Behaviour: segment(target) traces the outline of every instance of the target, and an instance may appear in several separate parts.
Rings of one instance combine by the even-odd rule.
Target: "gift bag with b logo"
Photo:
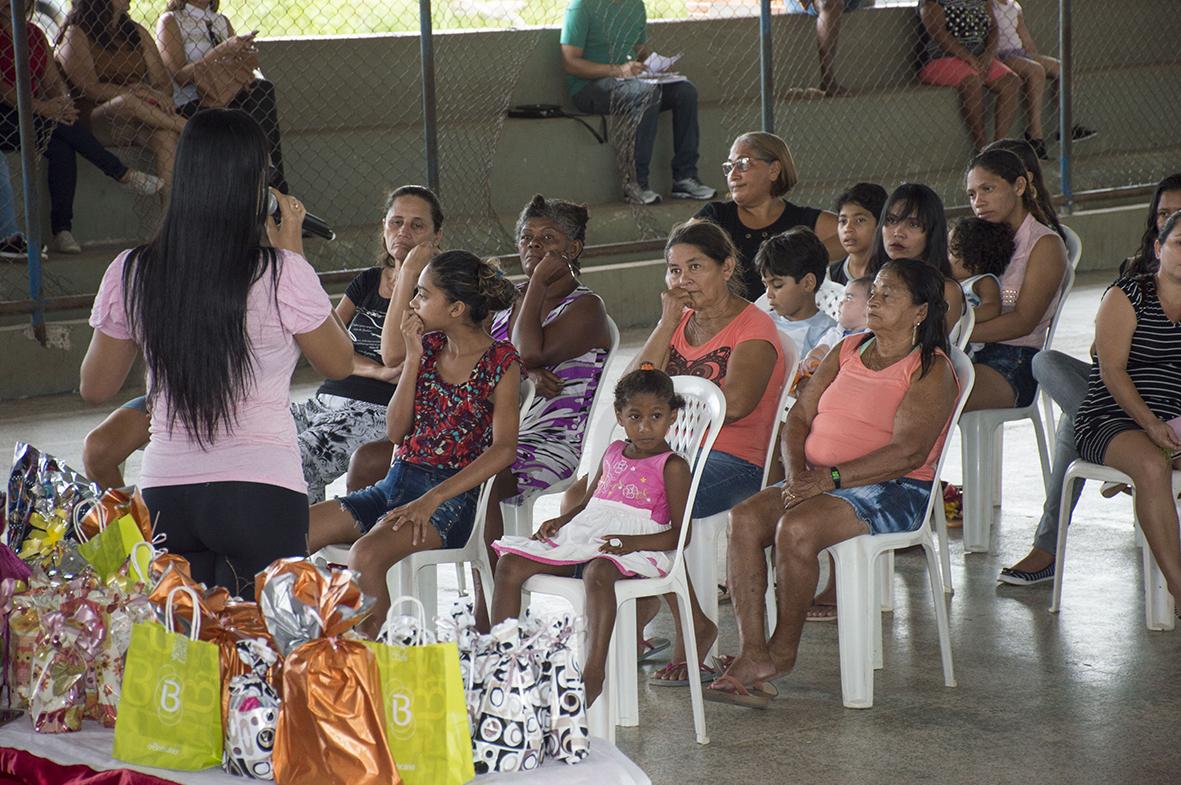
[[[386,728],[390,751],[397,763],[399,773],[406,785],[458,785],[475,778],[471,739],[457,645],[453,643],[436,643],[426,628],[425,611],[421,603],[413,597],[403,597],[393,603],[379,639],[386,642],[369,644],[377,660],[385,705]],[[398,616],[393,611],[401,603],[412,603],[417,607],[418,617]]]
[[[126,762],[178,770],[198,770],[220,765],[222,761],[222,738],[219,654],[216,645],[198,640],[201,616],[195,613],[188,636],[174,632],[172,606],[176,592],[188,592],[194,608],[198,607],[197,594],[187,587],[175,587],[166,600],[165,624],[139,623],[134,626],[127,658],[115,732],[113,757]]]

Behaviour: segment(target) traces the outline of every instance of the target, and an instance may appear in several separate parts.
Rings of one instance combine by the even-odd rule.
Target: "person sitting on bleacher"
[[[41,29],[30,21],[26,25],[28,46],[34,132],[48,164],[48,179],[50,202],[50,223],[54,250],[64,253],[81,253],[81,248],[72,234],[73,205],[77,180],[77,163],[75,154],[79,153],[103,172],[128,190],[143,195],[153,195],[161,190],[163,183],[160,178],[129,168],[99,142],[85,125],[78,121],[79,113],[55,65],[49,43]],[[10,6],[10,0],[0,0],[0,152],[9,152],[19,149],[19,123]],[[23,257],[23,239],[13,235],[6,238]],[[30,17],[35,6],[30,2],[25,6]]]
[[[870,334],[850,336],[828,355],[789,414],[781,443],[788,477],[782,485],[771,486],[731,510],[729,559],[732,593],[741,649],[706,693],[707,699],[750,706],[763,706],[778,693],[771,680],[792,670],[818,576],[818,555],[828,547],[860,535],[913,531],[923,525],[936,464],[949,430],[957,396],[957,382],[947,354],[942,277],[937,270],[916,261],[890,260],[877,274],[867,308]],[[776,588],[777,612],[770,639],[765,638],[765,593],[770,580]],[[774,575],[765,570],[766,549],[774,545]]]
[[[804,226],[817,234],[828,250],[828,259],[841,253],[837,216],[832,212],[794,204],[786,197],[799,181],[798,171],[790,150],[782,138],[766,132],[748,132],[736,138],[722,167],[731,197],[729,201],[712,201],[702,207],[694,217],[713,221],[726,230],[739,253],[738,274],[744,285],[746,296],[753,300],[761,295],[765,288],[754,263],[757,252],[766,239],[797,226]]]
[[[698,93],[694,84],[683,78],[658,81],[644,78],[649,69],[645,62],[653,52],[646,44],[646,11],[643,0],[572,0],[566,10],[560,40],[568,91],[577,109],[585,113],[622,115],[629,126],[620,147],[621,160],[628,161],[623,168],[625,201],[646,206],[660,201],[661,196],[649,188],[649,169],[654,147],[659,113],[670,110],[673,114],[672,198],[708,200],[717,192],[700,181],[698,174]]]
[[[92,128],[98,138],[108,144],[141,146],[151,151],[156,161],[157,173],[164,182],[165,197],[171,186],[173,162],[178,138],[187,121],[177,113],[172,96],[172,79],[164,67],[154,41],[146,29],[128,17],[125,0],[75,0],[59,36],[56,56],[77,99],[80,122]]]
[[[1033,357],[1043,346],[1049,326],[1063,295],[1062,283],[1067,267],[1067,253],[1062,239],[1050,225],[1028,182],[1025,162],[1016,153],[996,148],[975,156],[968,166],[966,181],[968,199],[976,216],[993,223],[1006,222],[1015,230],[1015,251],[1001,279],[1002,314],[974,327],[971,341],[984,344],[974,355],[976,381],[965,410],[1023,407],[1032,403],[1036,390],[1031,364]]]
[[[961,108],[976,151],[982,150],[987,141],[985,130],[985,89],[996,94],[995,125],[994,140],[1006,136],[1017,112],[1020,78],[997,58],[998,37],[993,10],[989,0],[919,0],[918,8],[924,33],[923,64],[918,75],[920,81],[931,85],[956,88],[959,93]]]

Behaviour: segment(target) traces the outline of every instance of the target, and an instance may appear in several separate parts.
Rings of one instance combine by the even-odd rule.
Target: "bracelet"
[[[830,467],[830,477],[834,484],[834,489],[841,489],[841,475],[839,469],[835,466]]]

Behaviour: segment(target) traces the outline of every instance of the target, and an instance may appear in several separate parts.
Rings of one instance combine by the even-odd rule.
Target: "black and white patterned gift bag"
[[[537,768],[542,763],[545,749],[545,733],[538,720],[537,703],[538,678],[532,659],[526,651],[518,651],[505,658],[484,682],[473,729],[474,759],[476,773],[525,771]]]
[[[237,642],[238,655],[251,670],[249,674],[236,676],[230,682],[223,754],[223,768],[230,774],[258,780],[273,780],[272,757],[275,733],[281,701],[277,693],[264,678],[267,669],[276,659],[276,655],[262,638]]]

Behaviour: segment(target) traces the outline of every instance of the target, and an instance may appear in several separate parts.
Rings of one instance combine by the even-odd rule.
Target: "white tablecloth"
[[[34,732],[27,716],[0,728],[0,746],[21,749],[63,765],[83,764],[97,770],[132,769],[183,785],[242,785],[247,780],[229,775],[217,768],[196,772],[183,772],[131,765],[112,759],[113,732],[88,722],[82,731],[65,734],[39,734]],[[652,785],[645,773],[613,745],[602,739],[594,738],[591,743],[591,755],[587,760],[574,766],[552,760],[533,772],[492,774],[478,777],[472,782],[478,785],[493,783],[501,785]]]

